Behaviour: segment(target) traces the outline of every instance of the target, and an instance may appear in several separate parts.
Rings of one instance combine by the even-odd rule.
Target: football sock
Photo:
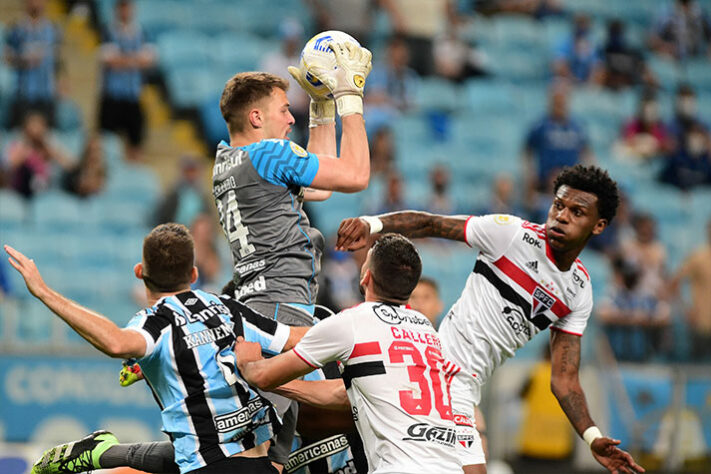
[[[179,469],[177,465],[174,461],[174,449],[170,441],[164,441],[160,442],[152,442],[129,444],[119,444],[111,447],[102,454],[99,461],[102,468],[128,467],[157,474],[179,474]]]

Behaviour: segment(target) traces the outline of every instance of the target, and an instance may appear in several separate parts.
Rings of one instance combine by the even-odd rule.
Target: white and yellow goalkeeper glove
[[[306,71],[300,64],[300,67],[290,66],[287,68],[289,73],[300,86],[311,98],[309,120],[309,128],[330,124],[335,122],[335,103],[333,99],[322,95],[318,89],[307,80]],[[316,67],[311,70],[318,70]]]
[[[338,113],[341,117],[349,115],[363,113],[363,89],[365,85],[365,81],[372,68],[372,55],[370,51],[351,42],[338,43],[330,42],[329,47],[335,55],[337,65],[335,69],[329,70],[313,68],[309,68],[308,72],[326,85],[331,92],[335,100]]]

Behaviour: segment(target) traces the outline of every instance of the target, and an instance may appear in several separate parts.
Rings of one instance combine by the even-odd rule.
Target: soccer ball
[[[303,48],[301,55],[301,67],[305,72],[309,66],[327,69],[332,69],[336,68],[336,63],[335,56],[328,46],[330,42],[334,41],[340,43],[349,41],[359,46],[361,45],[356,39],[344,32],[335,30],[331,30],[319,33],[310,39]],[[314,76],[306,72],[306,79],[311,84],[318,95],[323,97],[332,98],[331,91]]]

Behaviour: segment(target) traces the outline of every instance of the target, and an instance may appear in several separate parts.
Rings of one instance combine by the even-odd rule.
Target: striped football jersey
[[[460,297],[447,314],[439,330],[445,355],[475,377],[478,384],[484,384],[495,369],[537,334],[548,327],[581,336],[586,326],[593,304],[590,278],[584,266],[578,259],[567,272],[556,268],[546,237],[544,226],[531,223],[510,215],[487,215],[479,217],[470,217],[465,224],[466,243],[480,250],[473,271],[469,276]]]
[[[457,366],[442,358],[440,340],[430,322],[421,314],[408,308],[384,303],[367,302],[342,312],[315,325],[294,348],[294,352],[308,364],[316,368],[334,360],[339,361],[355,423],[363,441],[370,473],[460,472],[461,466],[455,453],[456,437],[450,395],[450,384],[454,376],[465,376]]]
[[[175,460],[182,472],[188,472],[221,460],[271,440],[280,423],[270,403],[245,382],[237,370],[233,346],[238,336],[261,345],[264,352],[274,354],[281,352],[289,336],[289,327],[263,317],[246,306],[226,296],[217,296],[197,289],[162,298],[153,307],[140,311],[126,327],[138,331],[146,340],[146,354],[137,361],[161,408],[162,428],[171,438],[175,451]]]

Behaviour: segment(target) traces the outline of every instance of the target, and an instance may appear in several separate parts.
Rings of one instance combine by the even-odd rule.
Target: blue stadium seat
[[[105,192],[102,197],[108,200],[119,201],[125,203],[133,203],[142,205],[151,210],[158,200],[160,189],[160,181],[151,168],[141,165],[129,164],[126,164],[113,170],[109,176]]]
[[[218,79],[205,64],[204,66],[188,66],[172,67],[166,70],[166,87],[171,101],[174,106],[179,109],[189,109],[196,108],[207,99],[224,87],[224,82],[221,74]]]
[[[86,219],[88,204],[78,198],[66,193],[58,191],[47,191],[35,197],[32,204],[32,222],[36,230],[44,232],[49,230],[54,231],[78,231],[91,224]]]
[[[422,110],[431,110],[449,112],[458,109],[461,103],[459,87],[450,81],[440,78],[430,77],[432,78],[423,78],[416,89],[415,102],[418,108]]]
[[[539,48],[543,46],[544,40],[544,33],[539,23],[531,18],[518,15],[500,15],[493,18],[493,23],[496,40],[499,45],[507,45],[509,49],[525,48],[529,53],[531,48]],[[491,58],[495,61],[499,58]]]
[[[123,202],[118,200],[103,198],[96,198],[96,204],[98,207],[100,216],[99,225],[108,231],[113,231],[117,233],[123,233],[140,230],[147,231],[150,214],[153,209],[138,202]]]
[[[0,189],[0,232],[3,234],[9,230],[23,227],[28,222],[28,210],[29,206],[27,201],[15,192],[8,189]]]
[[[160,64],[165,68],[170,69],[180,67],[184,69],[188,69],[203,68],[209,66],[209,60],[206,52],[210,50],[210,43],[208,37],[201,33],[179,30],[164,33],[158,38],[157,45]]]
[[[521,105],[516,100],[514,88],[500,81],[488,79],[471,79],[466,82],[465,87],[465,95],[468,105],[477,114],[485,116],[509,113],[515,113]]]
[[[201,126],[207,142],[210,146],[214,146],[222,140],[229,141],[229,136],[226,125],[219,108],[219,96],[206,99],[199,108]]]
[[[82,125],[82,121],[81,112],[78,107],[73,101],[66,99],[60,99],[57,104],[55,115],[55,125],[58,130],[66,132],[69,131],[75,131],[81,129]]]
[[[33,298],[22,302],[19,311],[21,315],[16,321],[16,332],[15,337],[18,343],[46,343],[50,342],[53,331],[53,326],[57,324],[56,317],[50,310],[37,300]]]
[[[673,92],[676,88],[677,84],[682,80],[683,76],[682,72],[677,63],[657,55],[650,55],[647,59],[647,65],[653,73],[658,79],[663,89],[669,92]]]

